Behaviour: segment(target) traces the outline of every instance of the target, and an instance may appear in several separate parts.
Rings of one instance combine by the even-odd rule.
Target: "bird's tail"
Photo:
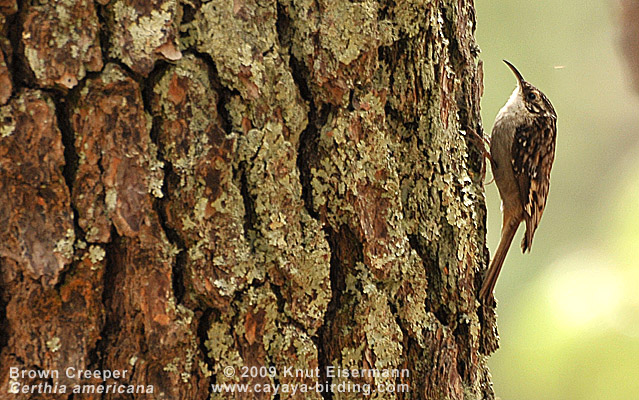
[[[518,220],[515,224],[512,219],[507,225],[503,227],[500,241],[483,283],[480,293],[480,297],[486,304],[489,297],[492,293],[511,244],[520,222]]]

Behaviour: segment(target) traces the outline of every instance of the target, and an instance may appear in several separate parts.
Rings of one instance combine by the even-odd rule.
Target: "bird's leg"
[[[489,139],[484,136],[479,134],[472,128],[467,129],[471,134],[470,139],[476,144],[485,160],[486,159],[493,161],[492,157],[490,153],[487,149],[491,148],[490,147],[490,143]],[[485,178],[486,170],[486,164],[484,161],[482,168],[482,182]],[[494,178],[487,183],[487,185],[491,184],[494,180]]]
[[[474,129],[470,128],[466,129],[471,133],[473,138],[479,149],[482,152],[483,156],[492,162],[492,157],[490,153],[487,149],[490,148],[490,143],[489,139],[484,136],[477,133]],[[476,140],[480,140],[478,144]]]

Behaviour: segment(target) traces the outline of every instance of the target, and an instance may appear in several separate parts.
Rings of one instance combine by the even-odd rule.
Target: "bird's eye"
[[[535,93],[534,92],[530,92],[529,94],[528,92],[527,99],[530,101],[535,101],[537,97]]]

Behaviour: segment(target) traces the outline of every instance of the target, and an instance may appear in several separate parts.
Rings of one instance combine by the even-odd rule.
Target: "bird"
[[[503,60],[512,71],[517,79],[517,86],[506,103],[497,114],[490,139],[490,161],[493,174],[501,200],[502,224],[500,241],[486,274],[479,295],[486,305],[489,300],[509,249],[520,224],[525,221],[525,231],[521,246],[523,253],[529,252],[535,232],[538,227],[546,205],[550,184],[550,175],[555,156],[557,115],[551,102],[540,90],[525,80],[515,66],[506,60]]]

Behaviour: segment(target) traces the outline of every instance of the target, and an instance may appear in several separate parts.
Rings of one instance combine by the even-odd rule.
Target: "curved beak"
[[[524,80],[524,79],[520,73],[516,68],[516,67],[506,60],[503,60],[503,62],[507,64],[507,65],[512,71],[515,75],[518,81],[519,86],[521,87]]]

